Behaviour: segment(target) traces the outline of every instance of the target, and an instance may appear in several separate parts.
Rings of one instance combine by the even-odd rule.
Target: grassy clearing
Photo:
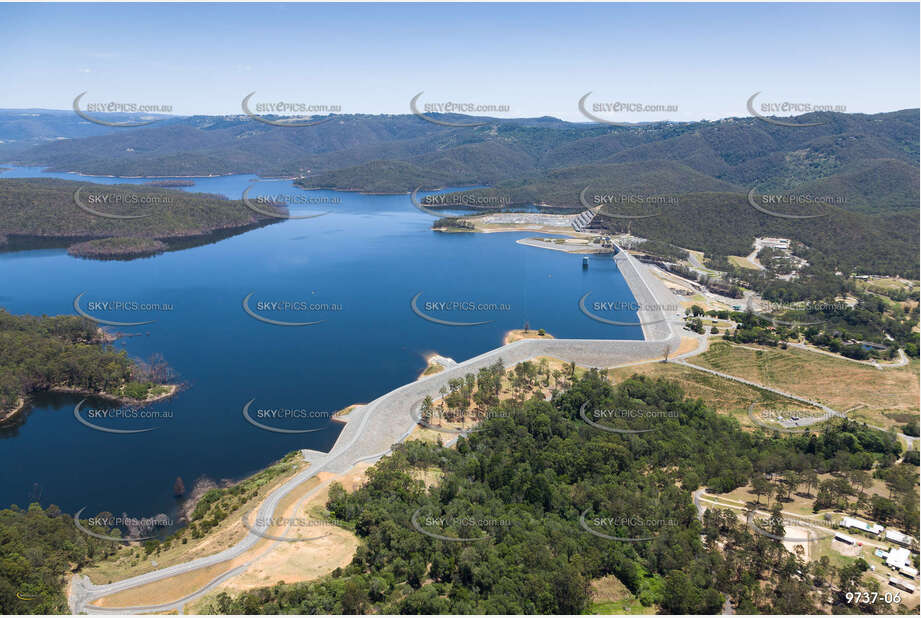
[[[745,257],[739,256],[727,256],[730,263],[740,268],[752,270],[760,270],[755,264],[750,261]]]
[[[817,512],[812,511],[816,490],[813,486],[810,494],[803,493],[807,489],[800,486],[798,493],[794,493],[780,503],[783,511],[801,516],[805,519],[817,521],[828,521],[826,516],[830,517],[832,522],[837,522],[847,515],[868,519],[868,513],[862,511],[855,514],[852,509],[846,512],[839,509],[823,509]],[[751,485],[746,485],[724,494],[710,494],[720,502],[737,507],[747,505],[765,510],[770,509],[776,502],[775,497],[761,496],[760,501],[752,491]],[[889,491],[885,484],[882,480],[874,478],[864,490],[865,496],[874,496],[889,497]],[[821,474],[818,477],[818,483],[833,478],[833,474]],[[861,533],[857,531],[850,531],[851,536],[860,537]],[[866,537],[870,542],[875,539]]]
[[[421,375],[424,376],[432,375],[440,372],[444,370],[444,366],[440,364],[436,363],[429,363],[426,368]]]
[[[503,340],[503,345],[507,345],[516,341],[523,339],[553,339],[554,337],[541,329],[530,329],[526,331],[522,329],[514,329],[506,333]]]
[[[908,290],[919,287],[919,282],[896,278],[887,277],[878,279],[864,280],[856,280],[857,287],[861,289],[878,288],[890,290]]]
[[[720,371],[821,402],[839,411],[852,410],[850,416],[888,429],[900,425],[919,414],[919,362],[914,360],[904,367],[882,369],[795,348],[782,349],[756,346],[741,347],[725,342],[714,342],[709,351],[699,356],[688,359],[690,363]]]
[[[437,431],[420,425],[416,425],[406,440],[416,440],[428,443],[437,444],[440,440],[443,445],[455,436],[449,433]]]
[[[620,615],[629,614],[633,615],[656,614],[655,606],[645,607],[639,601],[620,580],[613,576],[605,576],[591,582],[591,591],[593,602],[592,606],[587,613],[591,614],[612,615]]]
[[[678,365],[659,363],[648,364],[609,370],[609,375],[615,383],[622,382],[635,374],[656,378],[665,378],[677,382],[683,389],[686,396],[693,398],[701,398],[718,413],[730,415],[737,419],[742,427],[754,429],[756,425],[749,416],[748,409],[753,403],[757,406],[769,406],[780,409],[788,407],[792,409],[802,406],[796,402],[772,393],[730,380]]]

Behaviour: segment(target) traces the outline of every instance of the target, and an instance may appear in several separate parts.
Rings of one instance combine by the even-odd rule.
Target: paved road
[[[693,270],[707,277],[715,277],[724,274],[724,273],[708,267],[698,260],[694,253],[688,251],[688,255],[687,259]]]
[[[692,499],[695,506],[697,510],[697,516],[700,521],[703,522],[703,515],[706,508],[701,504],[700,495],[706,491],[703,487],[692,492]]]
[[[437,398],[441,387],[452,379],[474,372],[501,359],[506,367],[540,356],[549,356],[591,367],[625,366],[650,361],[678,348],[681,338],[678,313],[667,313],[660,308],[675,306],[678,302],[672,293],[633,257],[622,251],[613,258],[642,309],[637,312],[646,340],[521,340],[483,354],[389,392],[366,405],[358,407],[345,416],[346,424],[329,453],[306,451],[304,456],[312,463],[308,469],[298,474],[270,494],[259,508],[255,521],[268,522],[282,499],[304,482],[323,471],[339,474],[346,472],[359,462],[376,460],[390,452],[393,445],[405,439],[416,425],[409,411],[427,395]],[[240,556],[253,547],[262,537],[251,531],[240,542],[222,552],[109,584],[95,585],[85,576],[74,576],[68,601],[73,613],[141,613],[181,608],[183,604],[206,593],[218,584],[239,572],[240,566],[223,574],[194,593],[174,602],[149,607],[101,608],[91,604],[96,599],[224,562]],[[253,526],[257,533],[268,529]]]
[[[762,271],[766,270],[764,266],[760,263],[757,256],[759,251],[757,246],[745,259],[757,267],[757,269]]]

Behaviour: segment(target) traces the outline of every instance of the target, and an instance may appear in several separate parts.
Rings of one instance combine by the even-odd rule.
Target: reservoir
[[[156,363],[160,354],[185,386],[175,397],[147,406],[143,418],[96,418],[93,423],[110,428],[154,430],[124,435],[94,430],[76,420],[73,408],[83,397],[60,394],[37,395],[27,414],[0,432],[1,505],[55,504],[70,514],[86,506],[85,516],[103,511],[140,517],[176,511],[173,484],[179,476],[190,489],[198,479],[239,479],[300,448],[329,450],[342,427],[329,416],[349,404],[367,402],[416,378],[426,366],[425,356],[435,353],[461,361],[501,345],[505,332],[528,324],[560,338],[642,339],[639,326],[615,326],[590,319],[578,309],[581,296],[628,305],[634,298],[609,255],[589,256],[589,268],[582,269],[582,256],[516,244],[515,240],[547,233],[517,232],[484,234],[432,232],[433,217],[414,208],[407,195],[386,196],[326,191],[302,191],[286,179],[257,182],[249,197],[302,193],[329,200],[327,205],[302,209],[328,213],[316,218],[283,221],[208,244],[132,261],[94,261],[70,257],[62,247],[0,253],[0,306],[14,314],[75,314],[74,299],[85,312],[110,321],[151,323],[107,328],[124,335],[114,345],[132,357]],[[252,174],[195,179],[189,191],[217,193],[236,200],[256,179]],[[10,167],[0,177],[50,177],[98,183],[147,182],[139,179],[96,178]],[[317,431],[297,434],[268,431],[246,421],[241,410],[251,400],[249,414],[259,423],[280,429]],[[444,322],[478,323],[472,326],[453,326],[421,318],[410,304],[415,297],[417,309]],[[89,399],[80,415],[117,406]],[[247,296],[250,312],[277,322],[311,323],[303,326],[283,326],[255,318],[242,307]],[[625,308],[616,319],[633,322],[637,314]]]

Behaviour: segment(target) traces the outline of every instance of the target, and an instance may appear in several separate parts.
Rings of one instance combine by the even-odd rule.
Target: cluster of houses
[[[866,522],[856,518],[844,517],[840,523],[841,527],[848,530],[858,530],[874,537],[884,539],[892,545],[888,550],[876,549],[875,554],[884,560],[887,566],[895,572],[909,579],[914,580],[918,578],[918,570],[912,566],[911,553],[912,548],[917,548],[917,544],[913,538],[894,529],[886,529],[881,525],[871,522]],[[915,586],[897,577],[893,574],[889,579],[889,584],[911,593],[915,593]],[[837,532],[834,539],[852,546],[857,543],[857,539],[842,532]]]
[[[804,259],[793,255],[791,251],[791,240],[785,238],[765,237],[763,238],[756,238],[754,242],[754,250],[757,252],[764,248],[770,248],[782,254],[784,259],[791,265],[791,272],[786,274],[776,275],[781,279],[789,281],[797,277],[798,271],[809,263]]]

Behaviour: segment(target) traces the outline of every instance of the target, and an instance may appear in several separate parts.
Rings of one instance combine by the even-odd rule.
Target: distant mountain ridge
[[[619,127],[546,118],[506,120],[464,116],[438,116],[452,121],[485,122],[482,126],[464,128],[435,124],[413,115],[342,115],[310,127],[277,127],[255,121],[245,115],[173,117],[149,126],[41,143],[9,158],[15,164],[45,166],[55,170],[122,176],[185,176],[242,173],[292,177],[303,187],[406,194],[417,188],[476,187],[475,194],[497,195],[506,206],[538,204],[548,208],[584,209],[580,195],[590,186],[589,193],[634,197],[673,196],[662,216],[628,222],[608,216],[607,226],[716,255],[747,254],[754,236],[774,234],[794,238],[819,250],[833,268],[915,276],[918,262],[919,165],[919,109],[874,114],[810,113],[795,118],[796,123],[822,122],[812,127],[781,127],[759,118],[729,118],[717,121],[654,123]],[[800,224],[756,212],[746,200],[753,189],[758,194],[793,194],[834,200],[834,221],[818,219]],[[16,123],[0,114],[0,136]]]
[[[663,123],[619,127],[567,122],[550,118],[505,120],[450,116],[456,120],[487,122],[482,127],[464,128],[439,126],[412,115],[344,115],[315,126],[297,128],[268,126],[242,115],[174,117],[146,127],[112,130],[46,143],[23,150],[10,159],[15,163],[46,166],[55,170],[122,176],[152,176],[254,173],[270,176],[299,176],[309,186],[379,192],[408,192],[417,187],[513,184],[539,185],[554,177],[590,178],[606,165],[608,179],[646,193],[662,192],[657,182],[700,184],[700,174],[713,181],[701,190],[776,191],[804,188],[856,192],[852,203],[865,210],[902,210],[918,202],[919,113],[918,109],[876,114],[811,113],[795,118],[797,122],[824,121],[815,127],[782,127],[754,118],[730,118],[713,122]],[[666,176],[651,176],[647,187],[617,174],[634,168],[618,164],[647,164],[661,170],[667,161],[677,164]],[[0,116],[0,139],[15,123],[2,112]],[[550,195],[539,195],[538,200],[547,205],[572,206]],[[868,196],[861,178],[882,177]]]

